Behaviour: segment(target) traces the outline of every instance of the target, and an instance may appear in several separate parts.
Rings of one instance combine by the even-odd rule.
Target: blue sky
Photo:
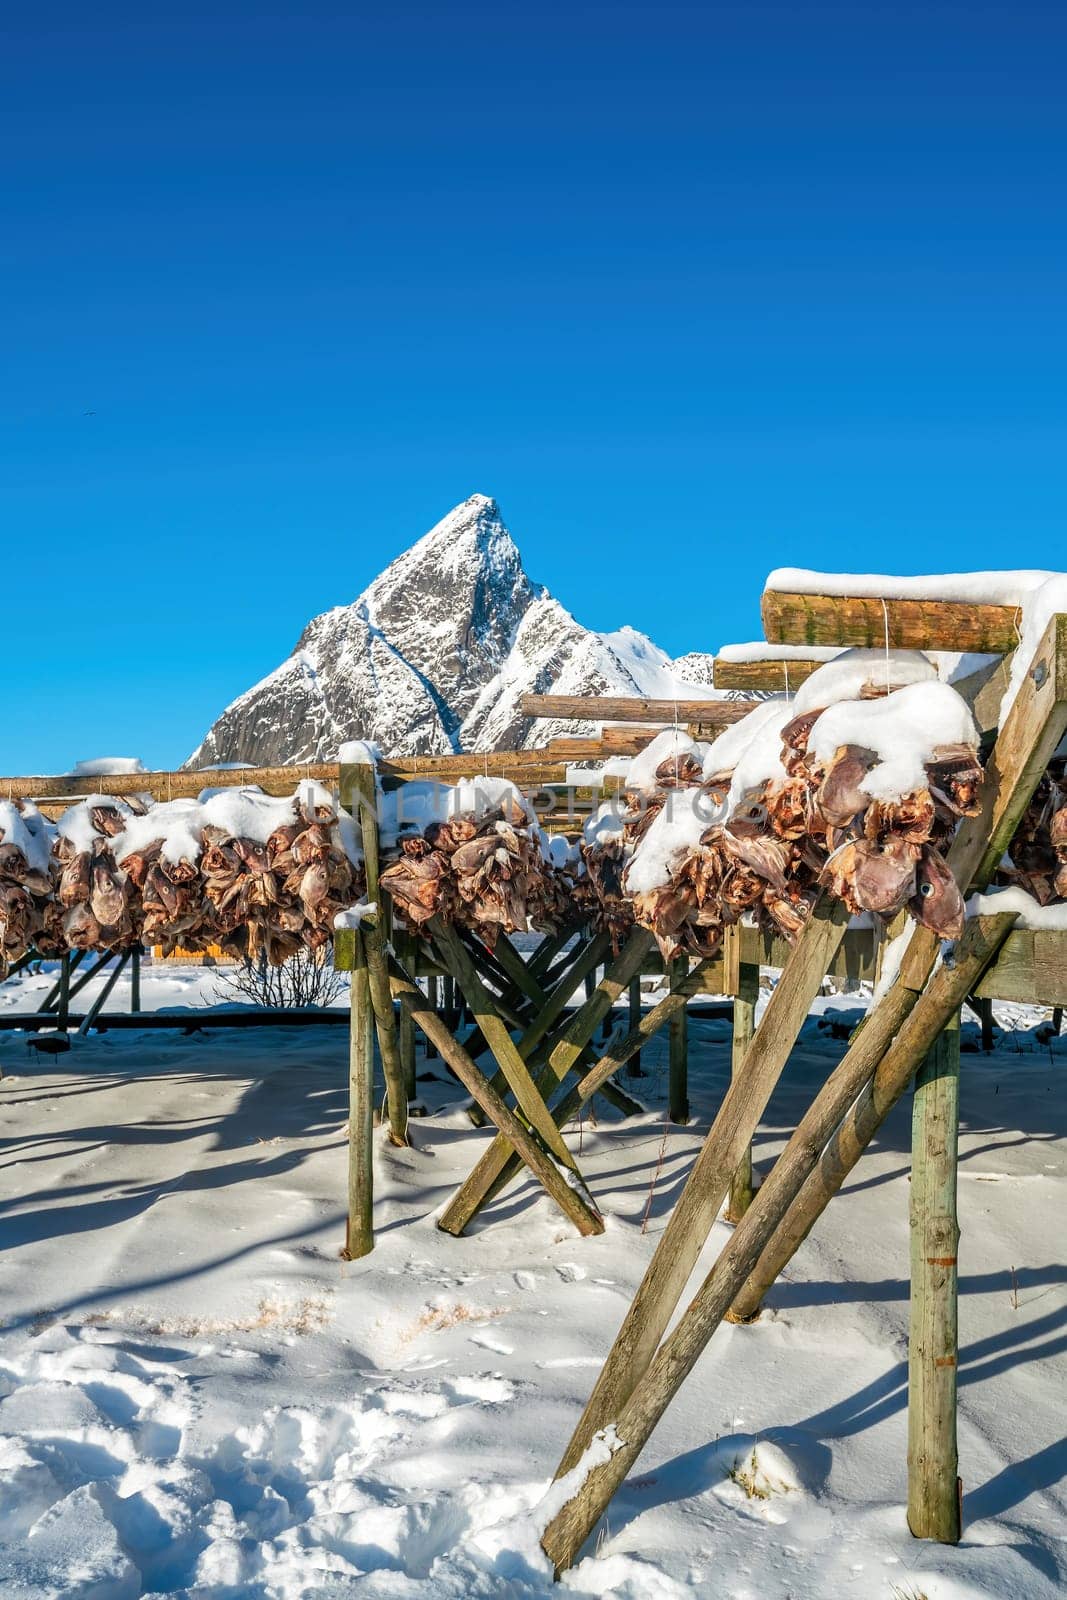
[[[903,571],[1065,563],[1067,112],[1062,86],[1067,17],[1057,5],[520,5],[257,6],[218,4],[9,7],[0,70],[2,364],[0,486],[6,582],[3,771],[57,771],[81,757],[118,752],[176,765],[228,700],[281,660],[312,613],[352,598],[391,558],[470,492],[495,494],[531,571],[589,626],[635,624],[675,653],[758,636],[758,595],[766,570],[779,564]]]

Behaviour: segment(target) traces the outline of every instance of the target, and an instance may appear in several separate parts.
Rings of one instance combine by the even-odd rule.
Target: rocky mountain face
[[[460,505],[389,566],[353,603],[326,612],[309,622],[289,659],[225,709],[186,764],[193,768],[240,761],[261,765],[332,759],[343,742],[357,737],[376,741],[387,754],[434,754],[472,749],[532,747],[559,733],[584,731],[579,724],[526,719],[518,708],[524,693],[615,694],[694,697],[711,693],[711,657],[692,653],[675,663],[646,637],[628,627],[606,635],[585,629],[542,587],[531,583],[494,500],[476,494]]]

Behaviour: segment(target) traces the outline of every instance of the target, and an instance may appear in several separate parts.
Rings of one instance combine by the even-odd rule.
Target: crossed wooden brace
[[[672,992],[633,1027],[616,1029],[599,1059],[588,1048],[596,1031],[642,967],[654,942],[647,930],[635,929],[620,954],[607,967],[592,993],[565,1023],[556,1028],[576,987],[602,963],[610,950],[607,935],[598,935],[546,971],[548,956],[527,965],[503,935],[497,942],[495,957],[484,954],[436,918],[427,929],[438,959],[459,985],[476,1024],[463,1042],[455,1038],[398,959],[390,961],[390,988],[488,1119],[496,1125],[498,1133],[438,1220],[439,1228],[458,1236],[480,1209],[526,1166],[582,1234],[601,1233],[605,1223],[560,1132],[575,1112],[597,1092],[609,1093],[629,1111],[640,1108],[610,1079],[686,1002],[685,992]],[[497,1069],[488,1077],[474,1060],[474,1050],[487,1045]],[[579,1074],[577,1084],[553,1106],[548,1105],[552,1094],[572,1071]],[[705,960],[694,967],[693,980],[713,963]],[[503,1096],[513,1094],[517,1109],[511,1110]],[[504,977],[511,986],[490,989]],[[530,1004],[523,1008],[521,990]]]

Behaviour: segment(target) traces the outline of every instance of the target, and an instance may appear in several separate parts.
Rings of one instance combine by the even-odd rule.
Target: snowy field
[[[582,1241],[528,1181],[507,1190],[471,1236],[457,1241],[436,1231],[433,1216],[483,1148],[448,1082],[423,1084],[431,1116],[414,1124],[415,1150],[379,1150],[376,1252],[362,1263],[342,1263],[347,1047],[344,1028],[94,1035],[54,1061],[34,1057],[19,1034],[0,1034],[3,1181],[0,1190],[0,1594],[7,1600],[127,1600],[153,1593],[193,1600],[299,1600],[347,1594],[401,1600],[568,1596],[652,1600],[698,1595],[734,1600],[921,1600],[1061,1596],[1067,1588],[1067,1329],[1067,1178],[1063,1142],[1067,1041],[1040,1042],[1036,1013],[1000,1008],[1004,1030],[994,1055],[965,1054],[961,1154],[961,1468],[965,1489],[965,1541],[956,1550],[912,1541],[905,1526],[908,1115],[900,1108],[752,1327],[720,1330],[582,1559],[557,1590],[538,1557],[536,1508],[729,1076],[728,1024],[692,1022],[692,1127],[664,1129],[665,1041],[645,1053],[647,1117],[583,1126],[580,1159],[609,1222],[603,1237]],[[765,1164],[844,1045],[828,1024],[855,1000],[841,999],[810,1020],[759,1138],[756,1164]],[[177,968],[144,977],[146,1006],[194,1002],[213,977]],[[48,983],[34,977],[0,987],[0,1007],[30,1009]],[[727,1236],[718,1223],[702,1267]]]

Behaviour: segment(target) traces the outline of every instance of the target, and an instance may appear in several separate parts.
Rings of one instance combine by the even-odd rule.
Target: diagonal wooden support
[[[631,977],[639,970],[653,943],[653,935],[638,927],[632,933],[622,953],[605,973],[590,999],[572,1017],[553,1046],[546,1063],[534,1080],[541,1094],[546,1096],[576,1066],[599,1025],[616,1000],[627,988]],[[438,1220],[438,1228],[459,1235],[489,1197],[507,1163],[510,1151],[508,1138],[498,1135]]]
[[[494,952],[499,966],[515,987],[537,1006],[543,1006],[547,998],[547,994],[535,975],[531,972],[527,963],[511,942],[506,934],[502,932],[498,936]]]
[[[947,858],[959,882],[982,890],[993,876],[1050,758],[1067,730],[1067,616],[1053,617],[1034,657],[1034,663],[999,734],[986,769],[979,816],[963,820]],[[794,1254],[854,1165],[875,1128],[861,1131],[854,1116],[841,1127],[769,1244],[733,1308],[736,1321],[751,1321],[758,1312],[762,1297]],[[933,969],[940,946],[935,934],[915,927],[901,966],[900,978],[863,1022],[842,1062],[851,1061],[871,1076],[904,1022]]]
[[[604,1090],[616,1072],[641,1051],[651,1038],[666,1025],[677,1012],[687,1004],[689,993],[676,990],[668,995],[627,1031],[619,1029],[608,1042],[604,1053],[566,1093],[552,1109],[552,1116],[560,1128],[565,1127],[575,1113],[597,1093]],[[522,1163],[513,1151],[501,1169],[485,1200],[493,1199],[521,1170]],[[697,962],[690,975],[690,986],[718,963],[713,957]]]
[[[733,1078],[566,1451],[557,1475],[567,1472],[579,1461],[594,1434],[621,1411],[652,1359],[730,1187],[732,1177],[749,1144],[830,963],[844,937],[850,913],[824,893],[795,943],[738,1075]]]
[[[589,1468],[572,1496],[548,1524],[541,1543],[558,1573],[570,1565],[713,1334],[777,1223],[817,1161],[826,1140],[861,1087],[854,1070],[845,1070],[847,1056],[823,1086],[681,1319],[618,1408],[605,1416],[599,1436],[606,1448],[588,1462]],[[887,1109],[899,1099],[931,1045],[999,949],[1016,919],[1012,913],[973,919],[958,948],[956,964],[940,968],[877,1069],[873,1093],[879,1106]]]
[[[581,932],[581,928],[572,924],[560,929],[554,934],[545,936],[528,963],[530,971],[539,981],[543,981],[557,958],[576,933]]]
[[[430,924],[430,931],[442,961],[458,983],[507,1084],[530,1125],[557,1159],[577,1174],[578,1167],[531,1076],[528,1068],[507,1027],[494,1009],[493,998],[487,990],[456,931],[436,920]]]
[[[542,1053],[538,1048],[560,1019],[576,989],[602,962],[611,945],[608,934],[600,934],[576,952],[574,961],[562,974],[542,1007],[538,1010],[522,1033],[517,1043],[517,1049],[525,1062]],[[503,1084],[499,1073],[492,1081],[497,1089],[503,1093]],[[544,1051],[545,1060],[551,1047]]]
[[[608,934],[600,934],[584,946],[580,945],[557,970],[561,975],[552,987],[546,978],[547,1001],[522,1030],[517,1046],[520,1055],[525,1062],[536,1060],[540,1066],[547,1052],[537,1049],[544,1037],[559,1019],[578,984],[584,976],[598,965],[611,946]],[[498,1070],[490,1080],[497,1092],[504,1095],[508,1086],[504,1074]],[[464,1042],[471,1054],[478,1054],[470,1041],[479,1041],[480,1029],[476,1027]],[[479,1107],[471,1107],[471,1120],[478,1126],[484,1125],[484,1118]]]
[[[549,1195],[584,1236],[603,1232],[603,1219],[582,1185],[574,1182],[541,1147],[537,1140],[500,1097],[435,1012],[421,991],[399,968],[394,967],[391,979],[392,992],[411,1012],[422,1031],[435,1043],[442,1057],[453,1069],[464,1085],[541,1183]]]

